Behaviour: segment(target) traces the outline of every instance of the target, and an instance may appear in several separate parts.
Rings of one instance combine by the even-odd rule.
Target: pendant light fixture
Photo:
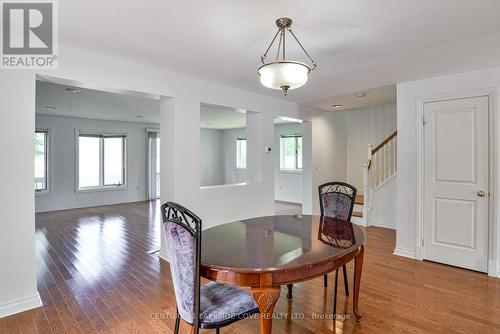
[[[278,30],[266,51],[261,57],[261,61],[263,64],[257,71],[260,77],[260,81],[265,87],[283,91],[286,97],[288,90],[299,88],[305,84],[311,71],[315,69],[317,65],[296,37],[291,28],[292,19],[284,17],[276,20]],[[286,31],[290,33],[311,62],[311,65],[296,61],[286,59]],[[274,62],[266,63],[267,55],[276,40],[279,34],[278,51]]]

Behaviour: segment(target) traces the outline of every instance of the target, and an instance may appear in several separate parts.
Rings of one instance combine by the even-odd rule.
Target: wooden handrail
[[[383,147],[395,137],[397,136],[397,131],[396,131],[393,133],[388,137],[380,144],[377,147],[372,150],[372,155],[373,155]]]

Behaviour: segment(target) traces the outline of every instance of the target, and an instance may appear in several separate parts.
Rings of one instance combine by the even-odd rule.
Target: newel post
[[[371,181],[371,171],[373,167],[372,154],[372,144],[370,143],[367,150],[367,160],[363,167],[363,193],[364,197],[363,206],[363,218],[365,222],[365,226],[370,226],[369,212],[371,205],[371,189],[370,185]]]

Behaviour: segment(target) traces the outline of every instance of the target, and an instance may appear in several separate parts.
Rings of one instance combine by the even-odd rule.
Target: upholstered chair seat
[[[245,291],[237,287],[230,285],[212,282],[201,287],[200,294],[200,319],[202,324],[207,324],[222,323],[237,319],[246,314],[258,312],[258,306],[251,295]]]

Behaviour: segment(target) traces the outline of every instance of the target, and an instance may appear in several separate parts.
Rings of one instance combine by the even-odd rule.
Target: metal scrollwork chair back
[[[330,182],[318,186],[319,192],[321,216],[326,216],[343,220],[350,221],[352,214],[356,198],[357,190],[354,186],[343,182]]]
[[[180,317],[193,327],[193,333],[197,334],[200,328],[215,329],[218,334],[220,328],[244,318],[250,314],[258,313],[258,307],[252,297],[243,290],[233,286],[214,282],[201,286],[200,279],[202,223],[200,218],[188,209],[176,203],[168,202],[161,206],[162,219],[164,224],[165,240],[167,254],[170,265],[177,307],[174,333],[179,333]]]

